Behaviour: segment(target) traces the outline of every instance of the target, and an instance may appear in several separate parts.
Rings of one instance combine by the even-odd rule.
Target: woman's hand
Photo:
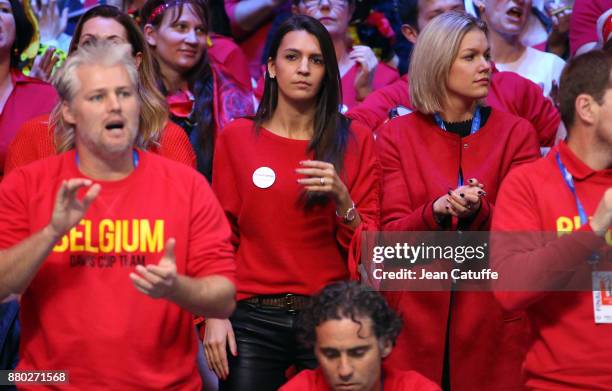
[[[216,319],[208,318],[206,322],[204,345],[205,354],[209,369],[215,372],[218,378],[224,380],[229,376],[229,366],[227,358],[227,351],[226,346],[229,346],[230,351],[233,356],[237,356],[237,346],[231,322],[227,319]]]
[[[68,15],[68,1],[61,12],[57,4],[57,0],[40,0],[40,7],[38,0],[31,0],[31,7],[38,20],[40,35],[40,40],[43,44],[53,40],[57,40],[67,27]]]
[[[50,80],[53,70],[55,66],[58,62],[60,58],[56,53],[56,48],[49,46],[43,54],[38,54],[34,60],[32,67],[30,71],[29,76],[48,82]]]
[[[337,174],[333,164],[321,161],[309,160],[299,162],[303,168],[296,169],[297,173],[307,176],[307,178],[298,179],[298,183],[304,186],[307,192],[319,192],[331,194],[339,209],[347,205],[346,209],[351,207],[352,203],[348,189]]]
[[[440,221],[447,216],[454,216],[460,218],[466,218],[471,216],[479,211],[481,204],[481,197],[485,197],[486,193],[483,189],[484,185],[474,178],[468,180],[468,184],[459,187],[453,190],[449,190],[447,194],[438,198],[433,205],[434,212]]]
[[[349,55],[349,58],[359,64],[360,66],[354,81],[354,87],[356,91],[356,100],[361,101],[367,97],[372,91],[372,84],[376,69],[378,65],[378,60],[372,49],[367,46],[359,45],[353,47],[353,49]]]

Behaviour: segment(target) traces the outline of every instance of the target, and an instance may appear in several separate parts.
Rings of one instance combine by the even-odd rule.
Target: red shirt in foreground
[[[26,121],[41,114],[48,113],[52,110],[58,99],[54,88],[49,84],[37,79],[26,77],[20,71],[13,70],[11,73],[11,80],[13,84],[13,89],[0,114],[0,181],[7,170],[5,169],[8,147],[22,124]]]
[[[415,112],[389,121],[379,131],[377,141],[383,174],[383,199],[381,205],[381,224],[384,231],[422,231],[441,230],[434,218],[433,201],[457,186],[459,167],[465,179],[476,178],[484,184],[487,194],[478,213],[473,219],[461,222],[464,230],[488,230],[500,184],[509,171],[520,164],[532,161],[540,156],[534,128],[525,120],[492,108],[490,116],[482,128],[475,134],[462,138],[456,134],[443,131],[435,124],[433,116]],[[401,314],[404,326],[391,355],[385,360],[385,365],[405,370],[414,370],[441,384],[446,344],[447,324],[450,328],[448,341],[451,389],[461,391],[520,390],[520,367],[526,347],[526,324],[520,314],[505,314],[490,292],[454,292],[452,304],[450,292],[387,292],[386,296],[391,306]]]
[[[404,371],[389,369],[383,370],[383,377],[384,381],[383,386],[384,391],[440,391],[440,387],[415,371]],[[332,391],[325,381],[322,370],[319,368],[315,370],[303,370],[283,386],[278,391]]]
[[[502,274],[507,270],[520,270],[538,279],[535,286],[541,286],[546,283],[540,277],[550,275],[550,271],[564,271],[575,269],[577,260],[585,265],[592,248],[606,247],[604,240],[590,234],[590,224],[581,227],[575,200],[564,180],[556,162],[557,151],[564,165],[573,176],[577,194],[588,216],[593,214],[605,191],[612,186],[612,169],[594,171],[578,158],[565,143],[561,143],[544,158],[515,170],[506,178],[499,194],[496,212],[493,221],[493,231],[517,231],[562,232],[583,231],[579,242],[571,234],[562,236],[554,245],[537,243],[519,249],[506,248],[504,252],[494,254],[495,266]],[[525,309],[532,326],[534,337],[523,366],[529,389],[556,391],[563,390],[609,390],[612,385],[612,324],[594,324],[593,292],[535,292],[496,292],[496,296],[502,305],[509,309]],[[607,246],[612,246],[612,231],[607,231]],[[586,239],[591,239],[594,247],[580,245]],[[524,248],[534,248],[529,252],[525,252]]]
[[[344,163],[344,171],[340,174],[362,219],[362,224],[355,230],[339,221],[335,214],[335,205],[333,201],[306,212],[300,202],[303,186],[297,183],[297,179],[303,177],[295,172],[300,161],[313,158],[306,151],[309,141],[284,138],[262,128],[257,135],[251,120],[241,119],[231,123],[218,135],[213,166],[213,188],[233,228],[233,241],[236,247],[238,301],[252,296],[288,293],[312,295],[331,282],[346,279],[350,276],[356,277],[360,232],[369,228],[376,229],[378,224],[380,175],[380,167],[375,154],[372,133],[363,127],[351,126]],[[275,180],[269,188],[260,188],[254,184],[253,173],[260,167],[269,167],[275,172]]]
[[[139,150],[139,165],[128,177],[114,182],[95,181],[103,187],[81,222],[57,243],[36,274],[21,300],[21,337],[19,370],[69,370],[69,385],[60,388],[70,390],[200,390],[201,383],[196,364],[197,342],[191,314],[170,301],[153,299],[136,290],[129,277],[137,265],[157,264],[163,254],[166,240],[176,238],[175,254],[178,273],[195,278],[212,275],[221,275],[233,280],[235,268],[230,241],[230,229],[208,184],[193,168]],[[17,169],[5,178],[0,187],[0,248],[8,248],[22,241],[48,224],[58,188],[63,180],[84,176],[77,168],[74,150]]]
[[[57,154],[54,143],[54,127],[49,128],[49,114],[45,114],[32,119],[24,123],[17,133],[8,150],[5,169],[7,174],[16,168],[37,160],[52,156]],[[168,121],[160,137],[159,144],[151,146],[150,151],[170,159],[195,167],[195,154],[187,137],[182,128],[170,121]]]
[[[552,146],[561,120],[560,115],[550,100],[542,95],[541,88],[532,82],[512,72],[494,72],[492,76],[489,94],[486,100],[491,107],[517,116],[528,120],[537,131],[540,146]],[[346,116],[363,123],[374,131],[389,118],[388,114],[390,109],[400,105],[413,110],[409,94],[409,80],[408,75],[404,75],[401,79],[380,90],[375,91],[356,107],[348,112]]]

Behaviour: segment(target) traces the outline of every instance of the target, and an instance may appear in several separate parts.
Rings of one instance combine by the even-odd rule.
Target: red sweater
[[[401,371],[388,368],[384,373],[384,383],[383,385],[384,391],[441,391],[437,385],[418,373],[413,371]],[[321,367],[315,370],[303,370],[283,386],[278,391],[332,391],[326,382]]]
[[[471,222],[465,222],[468,230],[487,230],[500,183],[509,171],[519,164],[535,160],[539,155],[535,131],[526,120],[493,109],[485,125],[476,133],[461,139],[458,135],[441,130],[435,123],[433,117],[416,112],[390,121],[381,128],[377,142],[383,173],[383,197],[381,213],[381,221],[384,231],[426,231],[440,229],[434,220],[432,204],[436,199],[457,186],[458,173],[460,165],[465,179],[473,177],[484,183],[487,195],[477,216]],[[449,349],[451,368],[451,389],[460,391],[520,389],[520,367],[525,349],[525,320],[515,314],[504,314],[490,292],[455,292],[452,304]],[[450,305],[450,292],[388,292],[387,296],[391,305],[401,313],[405,325],[396,346],[385,364],[406,370],[415,370],[436,381],[441,383],[446,334]],[[491,366],[492,356],[497,361]]]
[[[295,171],[301,160],[312,159],[312,155],[305,152],[309,141],[283,138],[263,128],[256,134],[251,120],[241,119],[231,123],[218,135],[213,166],[213,188],[233,228],[233,240],[236,248],[238,300],[256,295],[289,293],[311,295],[329,283],[356,275],[356,268],[359,233],[366,228],[377,228],[378,217],[380,169],[376,156],[371,132],[363,127],[352,126],[344,162],[344,171],[341,175],[362,219],[362,225],[355,230],[339,222],[335,214],[335,204],[331,202],[306,213],[299,201],[303,186],[297,183],[299,176]],[[261,167],[268,167],[275,171],[276,178],[272,186],[264,189],[256,187],[252,179],[254,171]]]
[[[206,180],[188,166],[139,150],[139,165],[129,176],[118,181],[93,181],[101,184],[101,190],[81,221],[62,238],[50,252],[21,299],[21,319],[20,370],[49,369],[68,370],[70,385],[59,388],[69,390],[129,390],[158,389],[183,391],[202,389],[196,364],[197,342],[190,313],[169,300],[155,300],[139,292],[128,277],[137,265],[158,264],[168,238],[176,238],[175,256],[178,273],[195,278],[219,274],[233,280],[235,268],[228,224]],[[22,241],[48,224],[58,188],[64,179],[83,177],[76,164],[75,149],[16,169],[0,185],[0,248],[5,249]]]
[[[561,142],[547,157],[513,171],[506,179],[500,191],[497,210],[493,222],[493,231],[582,231],[582,236],[567,234],[544,247],[540,242],[517,250],[507,246],[497,252],[493,247],[493,260],[495,268],[504,274],[508,269],[524,271],[531,278],[537,279],[536,284],[546,284],[542,277],[550,275],[549,271],[560,271],[575,269],[576,263],[585,264],[591,248],[606,247],[604,240],[590,234],[590,225],[580,226],[575,199],[564,181],[556,162],[556,155],[558,150],[562,161],[574,178],[577,194],[588,216],[594,212],[605,191],[612,186],[612,169],[594,171],[581,161],[565,144]],[[496,296],[502,305],[510,309],[525,309],[530,320],[535,338],[529,349],[524,365],[528,387],[541,390],[609,390],[612,384],[612,324],[594,324],[593,292],[540,292],[512,293],[496,292]],[[607,239],[608,252],[612,244],[612,232],[608,230]]]
[[[528,120],[537,131],[540,146],[552,146],[561,120],[560,115],[550,100],[542,95],[541,88],[532,82],[512,72],[493,72],[487,103],[494,108]],[[401,79],[380,90],[375,91],[358,106],[347,113],[349,117],[365,124],[370,128],[375,130],[388,119],[388,111],[396,106],[401,105],[413,110],[409,94],[409,80],[408,75],[404,75]]]
[[[50,128],[48,123],[49,115],[45,114],[32,119],[24,123],[19,130],[9,148],[7,156],[5,171],[8,173],[14,169],[40,159],[51,156],[56,154],[54,142],[54,128]],[[150,151],[170,159],[195,167],[195,155],[188,138],[182,128],[170,121],[169,120],[161,134],[159,145],[155,145],[150,148]]]

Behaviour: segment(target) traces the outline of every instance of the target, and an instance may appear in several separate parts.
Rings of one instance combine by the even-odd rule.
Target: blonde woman
[[[515,166],[535,159],[540,155],[534,128],[525,120],[484,105],[483,101],[489,92],[491,69],[486,24],[467,14],[458,12],[448,12],[433,19],[422,31],[413,53],[410,69],[410,95],[416,112],[391,120],[379,131],[378,144],[383,172],[383,196],[381,211],[383,231],[488,230],[499,185],[508,172]],[[390,302],[402,315],[405,327],[387,364],[418,371],[447,388],[455,390],[508,390],[520,388],[520,370],[526,335],[522,317],[505,317],[490,292],[400,292],[387,294]]]

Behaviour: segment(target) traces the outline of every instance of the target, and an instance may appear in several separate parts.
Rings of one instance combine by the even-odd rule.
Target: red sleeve
[[[540,146],[550,146],[554,145],[556,134],[561,121],[560,114],[553,104],[551,100],[543,95],[540,87],[531,81],[519,75],[512,72],[494,72],[490,92],[487,99],[492,106],[525,119],[531,123],[536,130]]]
[[[232,247],[230,243],[230,229],[222,210],[209,185],[203,177],[194,173],[194,182],[191,199],[191,210],[190,233],[188,248],[187,275],[194,277],[200,277],[212,275],[221,275],[235,282],[235,266]]]
[[[381,223],[383,231],[423,231],[438,230],[442,228],[435,222],[433,210],[434,199],[422,205],[413,205],[410,199],[409,185],[405,179],[400,159],[402,142],[397,135],[395,128],[397,121],[392,121],[382,126],[377,139],[377,147],[383,174],[383,194],[381,206]]]
[[[241,0],[224,0],[224,7],[230,23],[230,27],[233,35],[238,36],[244,35],[246,32],[240,28],[240,27],[236,22],[235,13],[235,9],[237,5]]]
[[[383,88],[377,90],[372,93],[360,104],[348,111],[347,116],[352,119],[358,121],[373,131],[382,125],[388,118],[388,114],[389,110],[399,105],[402,105],[409,108],[411,107],[408,91],[408,82],[402,78]]]
[[[26,178],[22,170],[16,170],[16,171],[4,177],[4,180],[0,184],[0,249],[6,249],[17,244],[31,235],[30,229],[28,207],[29,202],[28,191],[26,184]],[[55,193],[57,189],[48,189],[48,191]],[[51,215],[49,212],[49,219]]]
[[[576,0],[574,4],[570,21],[569,40],[570,38],[570,52],[572,57],[580,47],[589,42],[597,42],[598,39],[596,29],[596,23],[598,18],[604,11],[612,6],[612,2],[608,0]]]
[[[538,291],[522,292],[496,291],[495,296],[504,309],[508,311],[522,310],[545,296],[548,290],[553,291],[573,276],[579,263],[583,263],[593,249],[604,242],[591,232],[589,224],[585,224],[577,231],[548,242],[544,237],[535,192],[538,185],[525,178],[530,167],[524,167],[510,174],[502,184],[497,200],[497,206],[491,229],[498,232],[516,232],[513,236],[494,237],[491,250],[491,267],[500,274],[500,280],[511,287],[512,281],[506,278],[520,279],[520,286],[538,287]]]
[[[518,116],[527,120],[532,124],[536,131],[538,138],[539,145],[551,147],[554,145],[555,139],[561,120],[560,114],[553,104],[551,100],[543,95],[539,86],[527,79],[523,78],[524,92],[522,95],[517,95],[516,103],[520,106]]]
[[[196,159],[194,151],[185,132],[182,128],[171,121],[168,121],[161,135],[158,147],[150,147],[151,151],[169,159],[174,160],[194,168],[196,167]]]
[[[237,219],[241,205],[240,194],[237,187],[236,178],[234,174],[236,171],[233,167],[233,163],[230,156],[224,130],[219,135],[216,142],[214,155],[212,183],[213,189],[230,224],[232,232],[231,241],[235,248],[237,248],[240,240]]]
[[[345,183],[348,188],[351,198],[355,205],[361,219],[361,224],[355,229],[340,222],[336,235],[338,243],[347,250],[349,255],[348,260],[349,270],[353,278],[357,278],[357,265],[360,261],[361,235],[365,231],[375,231],[379,229],[379,211],[382,174],[380,164],[376,155],[372,133],[366,128],[357,124],[352,124],[351,129],[356,139],[349,138],[347,156],[352,155],[351,163],[355,168],[355,173],[348,173],[348,177],[353,179],[349,182]],[[355,147],[351,148],[352,143]]]
[[[21,126],[15,137],[9,146],[5,163],[4,172],[7,174],[17,167],[20,167],[32,162],[55,154],[55,148],[53,138],[53,133],[48,124],[49,115],[42,115],[27,121]]]

